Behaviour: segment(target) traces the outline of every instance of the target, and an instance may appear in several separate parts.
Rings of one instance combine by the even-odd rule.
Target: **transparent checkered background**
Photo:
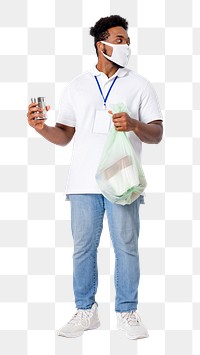
[[[23,355],[56,355],[75,354],[85,355],[120,354],[148,355],[199,354],[200,342],[200,174],[200,120],[199,116],[200,102],[200,0],[117,0],[75,0],[71,2],[63,0],[0,0],[0,114],[1,118],[0,135],[0,342],[0,352],[4,355],[18,354]],[[150,333],[150,338],[138,342],[130,341],[116,329],[113,277],[114,261],[106,220],[99,250],[99,287],[97,297],[101,328],[91,332],[86,332],[82,338],[68,339],[56,336],[55,331],[65,324],[75,311],[72,287],[72,257],[73,247],[70,229],[70,208],[63,195],[73,145],[57,148],[40,137],[26,122],[26,108],[32,96],[46,96],[51,107],[48,123],[54,125],[61,90],[73,77],[88,69],[97,59],[88,30],[99,18],[112,14],[120,14],[129,20],[132,52],[130,66],[149,79],[156,88],[165,119],[165,137],[160,145],[143,145],[143,164],[148,182],[145,205],[141,206],[141,226],[140,243],[141,277],[139,292],[139,311]]]

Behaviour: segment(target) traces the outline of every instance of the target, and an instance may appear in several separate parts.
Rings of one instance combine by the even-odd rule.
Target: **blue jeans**
[[[98,284],[97,251],[103,226],[103,217],[106,210],[110,234],[115,254],[115,271],[114,275],[116,295],[115,302],[115,312],[128,312],[137,309],[138,297],[138,289],[140,274],[138,247],[139,227],[140,229],[139,211],[140,203],[143,203],[143,197],[141,196],[131,204],[123,206],[109,202],[102,194],[84,194],[78,195],[74,194],[68,196],[71,204],[71,225],[74,242],[73,265],[73,283],[76,307],[79,309],[90,309],[95,302],[95,297]]]

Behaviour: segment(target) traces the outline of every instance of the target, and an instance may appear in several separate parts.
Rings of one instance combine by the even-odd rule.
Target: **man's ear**
[[[104,47],[103,42],[102,44],[99,40],[96,44],[98,52],[99,51],[103,51]]]

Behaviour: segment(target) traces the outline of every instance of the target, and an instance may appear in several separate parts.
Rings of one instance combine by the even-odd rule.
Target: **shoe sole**
[[[126,337],[131,340],[135,340],[147,338],[149,337],[148,331],[147,333],[143,334],[136,336],[138,335],[134,336],[128,336],[127,332],[126,334]],[[122,331],[126,332],[126,330],[122,328],[118,327],[118,330],[122,330]]]
[[[148,334],[135,337],[131,337],[126,334],[126,337],[131,340],[136,340],[148,338],[150,336]]]
[[[86,329],[85,329],[81,332],[77,333],[73,335],[72,333],[66,333],[58,331],[57,330],[57,335],[60,336],[62,336],[68,338],[75,338],[83,335],[84,331],[93,330],[99,328],[101,324],[99,323],[101,322],[98,323],[94,326],[90,328]]]

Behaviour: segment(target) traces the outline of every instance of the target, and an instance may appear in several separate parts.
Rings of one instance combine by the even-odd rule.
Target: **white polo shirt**
[[[120,68],[113,76],[109,78],[103,73],[98,71],[95,65],[91,70],[80,75],[70,82],[64,89],[61,95],[59,113],[57,118],[57,122],[71,127],[75,127],[74,143],[66,191],[66,194],[74,194],[101,193],[96,182],[95,177],[96,172],[103,148],[108,134],[94,133],[93,129],[96,110],[104,110],[104,102],[95,79],[96,75],[99,82],[103,93],[105,97],[115,77],[118,76],[111,90],[107,100],[107,109],[109,110],[111,104],[125,103],[131,117],[146,123],[156,120],[162,120],[162,116],[157,97],[155,92],[149,81],[144,78],[133,71],[125,68]],[[127,135],[131,142],[139,159],[141,154],[142,144],[141,140],[132,132],[127,132]]]

